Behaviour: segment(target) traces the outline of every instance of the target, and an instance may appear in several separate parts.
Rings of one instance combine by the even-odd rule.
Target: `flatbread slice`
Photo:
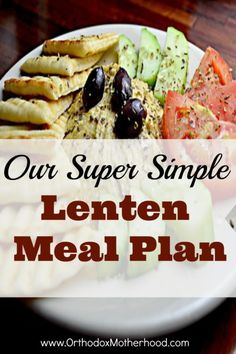
[[[52,54],[63,54],[63,55],[67,54],[73,57],[87,57],[105,51],[119,41],[119,35],[115,33],[105,33],[100,35],[85,36],[81,36],[78,40],[78,38],[69,39],[65,40],[45,40],[43,47],[43,53]]]
[[[20,98],[11,98],[6,101],[0,101],[0,119],[13,122],[20,123],[30,123],[39,125],[43,124],[47,124],[51,125],[59,116],[65,112],[67,108],[71,105],[73,98],[72,94],[61,98],[57,101],[50,101],[50,102],[39,99],[32,99],[28,101]]]
[[[4,86],[5,90],[12,93],[20,96],[39,97],[44,97],[51,100],[58,100],[59,98],[77,90],[83,87],[86,81],[89,74],[89,70],[78,73],[71,77],[65,78],[61,78],[57,76],[46,77],[42,76],[28,77],[24,76],[19,78],[13,78],[5,81]]]
[[[0,122],[0,139],[63,139],[66,129],[67,119],[63,114],[51,125],[44,125],[38,126],[30,124],[26,124],[10,125],[5,122]]]
[[[71,58],[67,55],[63,56],[40,56],[26,60],[21,67],[22,71],[28,74],[37,74],[52,75],[69,76],[73,76],[76,72],[81,72],[94,66],[102,57],[103,53],[99,53],[85,58]]]

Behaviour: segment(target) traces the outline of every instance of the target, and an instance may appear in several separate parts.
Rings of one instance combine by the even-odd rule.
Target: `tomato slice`
[[[225,85],[220,85],[214,89],[210,88],[204,88],[193,91],[191,90],[188,94],[189,97],[203,105],[211,110],[215,115],[217,119],[231,122],[236,123],[236,81],[234,80]]]
[[[215,50],[211,48],[212,51],[214,51],[212,64],[213,66],[214,73],[219,77],[219,80],[222,85],[224,85],[233,80],[232,74],[232,70],[226,62],[219,53]]]
[[[198,69],[197,69],[191,82],[192,87],[188,92],[189,98],[208,108],[213,112],[217,119],[226,121],[236,123],[236,81],[233,81],[231,71],[228,64],[224,60],[217,51],[209,47],[206,51],[202,59]]]
[[[207,108],[202,106],[198,103],[193,101],[186,95],[182,95],[176,92],[169,91],[166,97],[166,101],[164,109],[163,122],[163,134],[164,138],[169,139],[186,139],[207,138],[209,139],[218,137],[220,130],[220,125],[218,121],[212,112]]]
[[[220,126],[220,133],[218,138],[223,138],[236,139],[236,124],[230,122],[220,121],[219,120]]]
[[[228,64],[224,60],[220,54],[214,49],[208,46],[198,68],[195,73],[191,82],[192,89],[196,89],[204,87],[202,86],[209,87],[221,85],[219,84],[224,85],[233,80],[232,73],[230,68]]]
[[[227,137],[230,138],[235,138],[236,134],[236,124],[229,122],[218,120],[214,114],[210,109],[199,104],[199,103],[192,100],[186,95],[182,95],[176,92],[169,91],[166,97],[166,101],[164,109],[163,122],[163,137],[167,139],[210,139]]]
[[[222,109],[217,111],[218,110],[214,109],[215,102],[218,102],[217,107],[219,107],[219,103],[222,99],[220,89],[225,85],[229,85],[233,79],[231,70],[228,65],[221,56],[214,48],[208,47],[202,59],[198,68],[195,73],[191,82],[191,88],[188,92],[188,97],[211,109],[218,119],[225,119],[225,117],[217,113],[224,111],[225,107],[221,105]],[[213,99],[213,107],[208,105],[209,98]],[[218,90],[217,100],[214,100],[215,94],[215,90]],[[227,119],[225,120],[234,121],[233,119]]]

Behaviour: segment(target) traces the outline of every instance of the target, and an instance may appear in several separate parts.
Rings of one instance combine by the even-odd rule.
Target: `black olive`
[[[83,91],[83,95],[82,97],[84,106],[86,110],[88,110],[93,107],[97,105],[99,103],[103,96],[105,85],[105,77],[104,72],[102,67],[98,67],[94,69],[93,69],[89,75],[85,84]]]
[[[117,137],[122,139],[130,139],[138,137],[141,131],[142,131],[143,121],[146,117],[147,113],[140,100],[138,99],[129,99],[118,114],[115,124],[114,131]]]
[[[132,95],[132,89],[131,80],[127,72],[124,68],[120,68],[117,72],[114,78],[113,85],[113,89],[114,91],[111,98],[112,110],[115,112],[119,112],[124,104]]]

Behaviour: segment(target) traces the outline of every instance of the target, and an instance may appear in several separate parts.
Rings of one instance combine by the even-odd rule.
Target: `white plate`
[[[36,300],[32,303],[32,307],[38,312],[67,326],[74,329],[83,330],[105,335],[134,336],[160,335],[183,327],[197,320],[210,311],[223,300],[219,298],[187,299],[188,298],[176,299],[172,298],[166,299],[100,299],[93,298],[89,299],[63,299],[40,299]],[[63,35],[57,38],[64,39],[82,35],[97,34],[104,32],[112,32],[123,33],[132,39],[138,47],[141,27],[137,25],[119,24],[113,25],[104,25],[86,28],[74,31]],[[5,79],[20,75],[20,67],[26,59],[39,55],[43,46],[39,46],[19,61],[5,74],[0,83],[0,93]],[[203,51],[190,43],[189,46],[189,78],[191,78],[201,59]],[[166,36],[165,32],[150,27],[152,32],[156,34],[162,46],[164,45]]]

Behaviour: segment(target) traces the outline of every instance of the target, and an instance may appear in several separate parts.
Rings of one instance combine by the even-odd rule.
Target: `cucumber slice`
[[[165,222],[159,219],[152,221],[138,220],[134,219],[136,220],[129,222],[129,236],[161,235],[165,235]],[[153,270],[158,266],[157,256],[156,252],[151,252],[147,254],[147,261],[132,261],[128,260],[127,263],[126,274],[127,278],[136,277]],[[147,195],[143,193],[143,191],[135,189],[132,194],[134,199],[139,203],[143,201],[148,199]],[[129,255],[131,251],[131,245],[129,245]]]
[[[111,261],[101,262],[96,265],[96,273],[98,279],[106,279],[117,275],[122,273],[126,258],[127,247],[128,237],[128,223],[122,220],[112,221],[114,222],[109,222],[105,221],[99,221],[98,226],[99,234],[106,236],[117,236],[117,251],[120,258],[119,261]],[[103,196],[103,200],[113,200],[117,205],[119,201],[119,198],[114,196],[109,193],[105,193]],[[102,239],[101,249],[102,253],[106,251]]]
[[[183,33],[179,31],[172,27],[169,27],[167,31],[167,36],[165,48],[163,54],[163,59],[161,63],[155,87],[154,92],[155,97],[159,100],[161,104],[164,104],[166,93],[169,91],[167,90],[176,91],[180,93],[184,93],[187,78],[188,64],[188,43]]]
[[[190,220],[166,221],[167,226],[179,241],[186,241],[193,242],[196,247],[199,245],[199,242],[211,242],[214,240],[213,209],[211,195],[209,191],[202,182],[198,182],[194,187],[190,189],[187,181],[183,180],[179,182],[175,181],[174,184],[172,181],[161,183],[158,187],[155,184],[151,185],[143,183],[143,189],[150,199],[161,201],[168,200],[173,201],[178,200],[182,200],[186,202]]]
[[[134,44],[129,38],[124,35],[120,35],[119,40],[119,41],[118,62],[120,66],[124,68],[128,73],[131,78],[133,78],[136,76],[138,61],[138,55]]]
[[[159,42],[156,36],[147,29],[143,28],[141,32],[141,40],[139,53],[138,64],[137,74],[137,78],[145,82],[150,86],[153,87],[155,84],[157,76],[160,66],[162,57],[161,54],[161,50]]]
[[[119,261],[111,261],[101,262],[96,265],[96,270],[98,279],[105,279],[113,277],[119,274],[122,274],[125,261],[128,238],[128,227],[125,223],[121,221],[113,221],[113,228],[107,228],[107,223],[105,220],[104,224],[100,223],[100,228],[106,236],[109,235],[113,236],[117,236],[117,251],[120,258]],[[105,251],[102,246],[100,251],[104,252]]]
[[[173,232],[176,237],[181,241],[190,241],[198,248],[200,242],[212,242],[214,239],[213,212],[212,202],[211,195],[209,191],[204,185],[203,183],[199,182],[193,189],[181,190],[181,187],[176,189],[175,191],[170,192],[170,200],[183,200],[186,202],[190,218],[189,220],[167,221],[167,225]]]

